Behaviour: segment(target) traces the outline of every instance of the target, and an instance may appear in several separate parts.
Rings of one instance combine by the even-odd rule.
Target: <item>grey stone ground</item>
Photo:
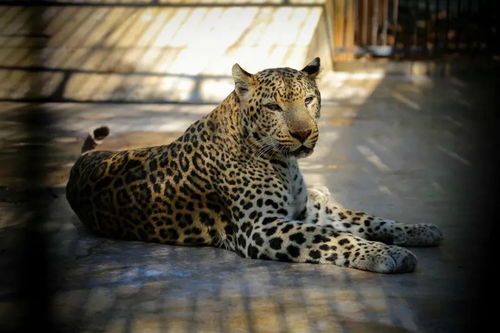
[[[411,249],[419,257],[418,269],[412,274],[383,275],[325,265],[297,264],[243,259],[231,252],[212,248],[193,248],[110,240],[95,237],[79,227],[78,221],[65,201],[63,185],[70,166],[78,154],[80,139],[88,128],[103,123],[111,126],[113,135],[102,148],[120,148],[158,144],[172,140],[192,121],[214,106],[161,105],[48,104],[44,106],[57,121],[49,135],[50,158],[44,167],[47,172],[47,202],[50,206],[50,217],[46,227],[51,236],[50,247],[54,265],[60,269],[51,310],[66,331],[102,332],[455,332],[467,329],[476,299],[475,287],[482,282],[479,259],[483,254],[482,241],[489,235],[475,231],[482,222],[476,203],[482,200],[477,189],[477,144],[482,116],[493,106],[488,98],[492,88],[477,80],[457,76],[428,78],[422,77],[388,76],[379,80],[347,80],[343,86],[345,94],[325,102],[321,122],[321,134],[317,149],[312,156],[301,163],[308,183],[328,185],[336,201],[348,207],[408,223],[428,222],[438,224],[446,237],[440,247]],[[0,231],[0,282],[10,282],[11,255],[21,243],[11,236],[19,226],[19,218],[14,218],[13,209],[24,207],[15,199],[16,173],[8,167],[22,149],[22,133],[16,132],[16,112],[21,108],[37,108],[31,104],[3,103],[1,107],[2,131]],[[0,322],[7,323],[17,316],[17,298],[7,284],[0,284]],[[349,89],[361,93],[358,97],[348,93]]]

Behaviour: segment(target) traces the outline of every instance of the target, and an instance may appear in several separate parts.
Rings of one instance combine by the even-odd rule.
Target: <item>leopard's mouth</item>
[[[306,157],[312,154],[314,150],[315,146],[315,142],[313,143],[307,143],[292,145],[285,144],[278,142],[274,146],[275,151],[279,154],[285,157],[290,157],[301,158]]]
[[[306,157],[312,154],[312,153],[314,149],[306,146],[305,145],[301,145],[296,149],[292,151],[291,150],[291,155],[298,158]]]

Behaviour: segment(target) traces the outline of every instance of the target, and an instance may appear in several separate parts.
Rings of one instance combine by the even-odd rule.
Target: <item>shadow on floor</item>
[[[476,233],[478,221],[486,221],[484,214],[490,211],[489,192],[480,186],[490,174],[486,131],[496,120],[494,86],[485,72],[469,76],[461,75],[429,78],[385,77],[363,104],[353,105],[347,100],[325,102],[320,128],[322,134],[315,154],[303,162],[306,179],[329,186],[336,200],[347,206],[409,223],[430,222],[438,224],[444,230],[445,240],[441,247],[412,249],[420,259],[416,273],[399,275],[381,275],[325,265],[295,264],[243,259],[231,252],[212,248],[194,248],[102,239],[89,234],[81,227],[66,202],[62,185],[37,192],[36,208],[43,207],[45,225],[42,230],[28,223],[44,240],[45,244],[26,242],[25,231],[20,223],[33,208],[30,203],[34,196],[12,202],[1,201],[0,258],[0,288],[1,323],[19,324],[22,319],[22,301],[29,302],[32,310],[41,305],[48,307],[41,314],[51,319],[53,330],[90,332],[99,331],[235,332],[465,332],[477,324],[483,292],[487,285],[490,272],[486,268],[490,225],[485,222]],[[113,121],[122,139],[127,139],[127,121],[139,124],[135,129],[147,132],[174,118],[184,119],[186,124],[205,112],[208,106],[194,107],[186,106],[177,113],[170,113],[175,106],[149,106],[154,110],[137,115],[137,106],[86,105],[44,105],[41,113],[59,120],[50,133],[55,137],[75,137],[70,143],[50,139],[50,146],[61,149],[33,149],[43,164],[58,158],[69,160],[87,124]],[[184,125],[182,121],[178,126],[160,134],[153,132],[143,144],[172,139]],[[26,157],[24,149],[2,142],[8,153]],[[45,286],[44,302],[34,301],[28,292],[36,292],[40,286]],[[2,104],[7,120],[15,122],[13,104]],[[7,186],[2,195],[8,199],[16,188]],[[23,105],[25,112],[36,111],[39,105]],[[26,269],[36,258],[41,259],[38,265]],[[45,248],[45,257],[35,256],[36,252]],[[31,274],[19,280],[21,273]],[[41,274],[33,270],[42,267]]]

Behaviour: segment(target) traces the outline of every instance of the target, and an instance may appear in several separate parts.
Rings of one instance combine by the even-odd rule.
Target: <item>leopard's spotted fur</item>
[[[330,203],[328,191],[323,188],[307,189],[297,163],[297,158],[310,155],[318,138],[317,120],[320,114],[321,99],[315,80],[319,67],[319,57],[300,71],[288,68],[266,69],[252,76],[236,64],[233,68],[235,90],[208,115],[192,124],[180,138],[168,145],[116,152],[92,151],[84,153],[73,167],[67,187],[67,199],[83,223],[94,232],[111,237],[183,245],[212,245],[232,250],[244,257],[298,262],[327,263],[379,272],[411,272],[416,266],[416,257],[406,249],[388,244],[425,246],[438,244],[442,235],[436,226],[429,224],[407,225],[343,209]]]

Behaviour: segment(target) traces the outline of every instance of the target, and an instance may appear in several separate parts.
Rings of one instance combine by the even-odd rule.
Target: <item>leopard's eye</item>
[[[269,103],[265,105],[263,105],[267,108],[274,111],[280,111],[282,110],[280,106],[278,104],[274,103]]]
[[[313,96],[310,96],[306,98],[304,102],[305,102],[305,106],[307,106],[311,103],[314,98]]]

